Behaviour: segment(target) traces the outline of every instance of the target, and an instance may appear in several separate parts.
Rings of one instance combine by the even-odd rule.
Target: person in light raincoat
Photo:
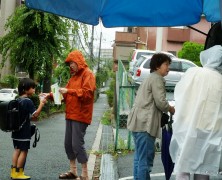
[[[194,174],[194,179],[208,180],[210,176],[218,175],[221,167],[222,145],[222,45],[216,45],[201,52],[200,57],[201,63],[203,67],[194,67],[189,69],[175,87],[174,97],[175,96],[175,112],[173,127],[173,134],[170,145],[170,154],[172,159],[175,164],[174,170],[177,180],[189,180],[190,174]]]

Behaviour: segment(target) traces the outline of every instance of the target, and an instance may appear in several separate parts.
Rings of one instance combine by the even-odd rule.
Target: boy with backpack
[[[21,116],[20,118],[25,121],[24,122],[20,130],[12,132],[12,136],[14,148],[14,151],[12,157],[11,178],[14,180],[18,179],[22,179],[26,180],[30,179],[30,176],[26,176],[24,173],[24,167],[26,159],[28,153],[28,149],[30,149],[31,133],[31,124],[30,119],[35,120],[39,115],[42,109],[42,108],[47,101],[43,98],[40,98],[40,103],[37,109],[35,108],[34,104],[30,98],[29,97],[33,95],[35,93],[35,89],[36,85],[34,81],[33,80],[28,78],[25,78],[20,80],[18,87],[19,97],[19,101],[21,104],[20,110],[18,111],[21,111]]]

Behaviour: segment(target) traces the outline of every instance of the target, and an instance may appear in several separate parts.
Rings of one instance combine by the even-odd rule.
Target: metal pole
[[[98,61],[98,69],[97,69],[99,72],[100,68],[100,60],[101,48],[101,44],[102,36],[102,32],[100,32],[100,39],[99,48]]]
[[[91,41],[90,54],[90,60],[93,61],[93,48],[94,34],[94,26],[92,26],[92,30]]]
[[[156,42],[156,51],[159,52],[162,50],[162,45],[163,31],[163,27],[157,27],[157,31]]]

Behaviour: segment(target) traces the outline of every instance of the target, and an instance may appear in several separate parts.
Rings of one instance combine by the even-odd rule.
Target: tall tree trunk
[[[33,64],[31,64],[28,71],[29,71],[29,75],[30,79],[34,80],[34,68]]]
[[[45,77],[43,79],[43,93],[47,93],[51,92],[51,84],[52,70],[52,66],[50,62],[50,65],[46,67],[46,71],[47,73]],[[47,103],[45,106],[45,110],[48,115],[49,113],[50,107],[50,103]]]

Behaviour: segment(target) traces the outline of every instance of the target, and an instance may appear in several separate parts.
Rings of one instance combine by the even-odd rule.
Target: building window
[[[177,54],[177,52],[175,51],[169,51],[167,52],[171,53],[176,56]]]
[[[134,32],[133,31],[132,27],[128,27],[128,32],[130,33]]]

